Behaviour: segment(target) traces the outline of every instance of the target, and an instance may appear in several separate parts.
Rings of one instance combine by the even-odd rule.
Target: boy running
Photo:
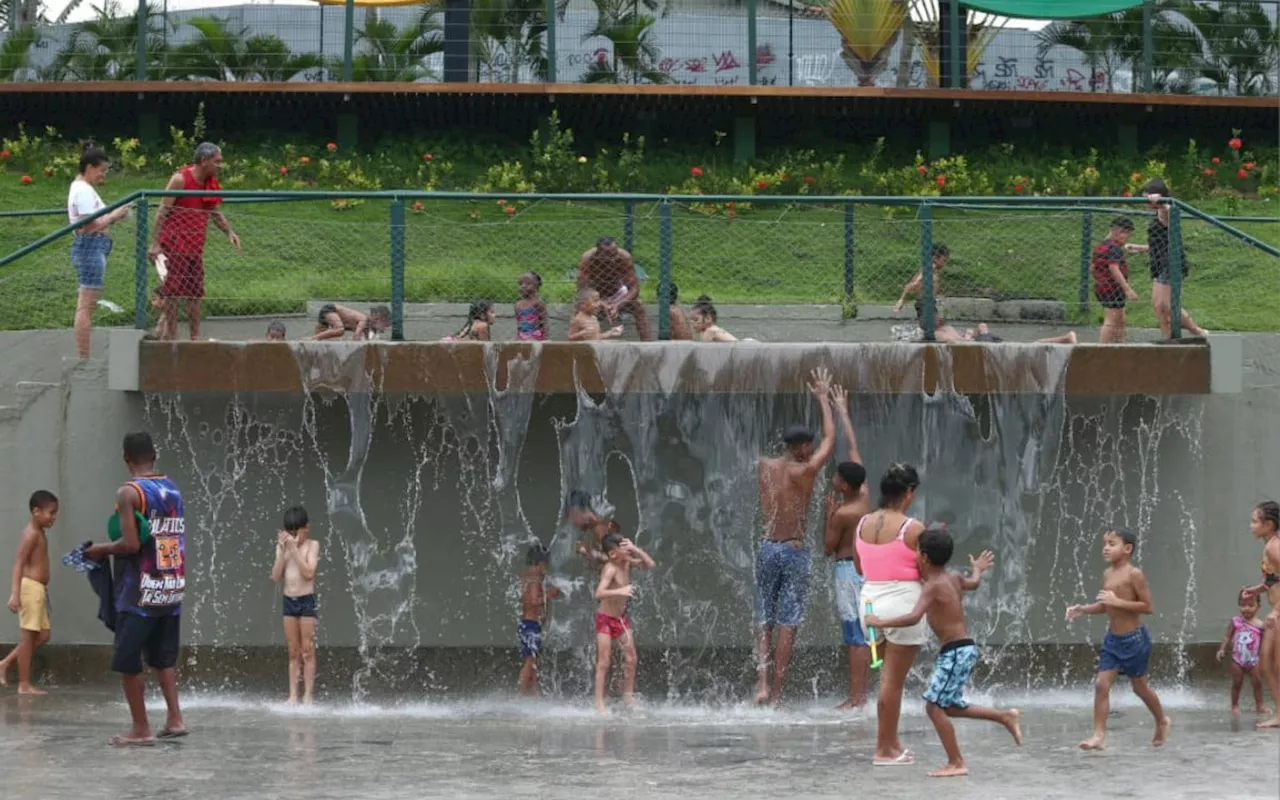
[[[521,575],[522,616],[518,629],[518,640],[523,661],[518,679],[518,694],[527,696],[540,694],[539,673],[539,660],[546,614],[546,601],[561,597],[561,591],[556,586],[546,587],[546,571],[550,552],[540,543],[536,543],[529,548],[527,555],[527,567]]]
[[[319,559],[319,543],[309,539],[310,526],[307,511],[301,507],[293,507],[285,511],[282,529],[278,534],[275,560],[271,573],[272,581],[281,585],[283,590],[283,624],[289,655],[288,673],[289,681],[288,702],[298,703],[297,689],[300,673],[304,684],[303,704],[313,703],[316,668],[315,649],[317,602],[314,585]]]
[[[602,714],[607,713],[604,698],[614,641],[620,641],[624,662],[623,699],[627,708],[635,708],[634,688],[637,665],[637,655],[627,609],[629,601],[636,593],[629,579],[629,570],[633,565],[643,569],[652,569],[656,564],[649,555],[629,541],[614,532],[604,536],[600,544],[609,561],[602,570],[595,596],[600,602],[595,617],[597,656],[595,683],[595,701],[597,711]]]
[[[1152,639],[1140,615],[1154,613],[1150,592],[1142,571],[1130,563],[1137,537],[1131,531],[1116,529],[1105,533],[1103,539],[1103,555],[1108,564],[1103,574],[1103,585],[1097,596],[1097,602],[1087,605],[1072,605],[1065,610],[1067,623],[1083,615],[1107,613],[1108,629],[1101,648],[1094,694],[1094,735],[1078,744],[1082,750],[1104,750],[1111,687],[1119,674],[1131,678],[1133,690],[1153,714],[1156,724],[1152,745],[1158,747],[1167,741],[1171,720],[1165,714],[1158,697],[1148,684],[1148,664],[1152,649]]]
[[[39,489],[30,496],[29,503],[30,519],[23,532],[14,563],[11,594],[8,603],[9,610],[19,615],[20,642],[0,663],[0,685],[7,685],[7,672],[11,662],[18,661],[18,695],[43,695],[48,693],[31,685],[30,678],[33,653],[50,640],[50,626],[47,585],[50,579],[47,532],[56,520],[58,512],[58,500],[52,493]]]
[[[1018,709],[1002,710],[971,705],[964,699],[963,689],[979,659],[979,651],[973,639],[968,637],[963,607],[963,593],[978,589],[982,574],[993,566],[994,556],[990,550],[975,558],[970,556],[971,574],[965,577],[945,569],[953,554],[954,542],[946,530],[928,529],[920,537],[917,557],[924,585],[920,599],[911,613],[884,621],[871,614],[865,619],[868,626],[879,628],[909,627],[925,616],[941,646],[929,686],[924,695],[927,713],[938,734],[948,758],[948,764],[927,774],[931,777],[952,777],[968,775],[968,771],[958,745],[951,717],[979,719],[1000,723],[1008,730],[1017,745],[1023,744]]]
[[[1126,259],[1127,243],[1134,230],[1134,224],[1128,217],[1120,216],[1112,221],[1108,237],[1094,248],[1091,269],[1095,284],[1095,297],[1103,307],[1103,325],[1100,332],[1099,343],[1124,343],[1126,336],[1126,300],[1138,300],[1138,294],[1132,288],[1128,281],[1129,274]]]

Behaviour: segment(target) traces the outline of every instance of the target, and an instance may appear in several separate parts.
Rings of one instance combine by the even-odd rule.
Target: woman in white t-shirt
[[[128,216],[128,207],[123,207],[110,213],[96,217],[75,230],[71,252],[71,261],[78,274],[79,290],[74,326],[77,347],[80,359],[87,359],[90,354],[92,315],[103,288],[107,259],[113,245],[108,232],[109,227]],[[78,175],[70,187],[67,205],[69,221],[73,224],[92,215],[105,207],[94,186],[102,183],[109,168],[109,160],[104,150],[95,143],[87,141],[83,146]]]

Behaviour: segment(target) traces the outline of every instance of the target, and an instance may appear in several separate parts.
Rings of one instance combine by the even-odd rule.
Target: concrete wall
[[[754,461],[785,423],[803,418],[816,423],[816,407],[804,397],[756,395],[480,395],[353,402],[338,397],[269,395],[143,396],[107,390],[104,362],[74,368],[57,354],[71,350],[69,333],[4,334],[0,385],[44,371],[42,385],[18,385],[0,413],[0,518],[6,520],[5,562],[25,518],[29,491],[48,487],[63,499],[61,519],[50,537],[55,559],[82,539],[101,537],[115,487],[126,477],[118,452],[122,433],[146,426],[159,438],[162,468],[176,476],[187,498],[191,574],[185,640],[206,645],[280,645],[278,596],[268,577],[274,535],[283,507],[298,502],[310,508],[322,546],[322,646],[509,646],[516,617],[513,581],[531,534],[553,546],[553,573],[574,591],[553,607],[552,646],[585,644],[591,607],[569,533],[559,523],[561,497],[571,485],[589,490],[660,563],[656,574],[642,578],[633,614],[642,644],[691,648],[748,644],[753,547],[758,531]],[[1095,593],[1101,568],[1099,530],[1122,523],[1141,531],[1140,559],[1156,594],[1156,638],[1172,643],[1215,640],[1233,611],[1235,590],[1257,576],[1258,546],[1247,534],[1248,511],[1259,499],[1280,495],[1276,470],[1280,337],[1245,338],[1246,389],[1240,395],[1093,400],[1056,397],[858,396],[854,417],[869,469],[878,474],[893,459],[926,465],[917,515],[948,521],[959,538],[959,559],[988,546],[997,550],[1000,567],[970,607],[975,631],[992,642],[1076,642],[1101,635],[1100,620],[1068,630],[1060,621],[1064,604]],[[55,643],[106,643],[86,580],[56,565],[51,589]],[[825,560],[817,559],[803,645],[837,643]]]

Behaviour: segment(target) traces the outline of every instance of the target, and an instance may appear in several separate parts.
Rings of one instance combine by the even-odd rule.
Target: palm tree
[[[666,7],[655,0],[644,0],[638,3],[633,0],[592,0],[597,12],[597,20],[593,29],[581,37],[584,42],[594,38],[603,38],[609,41],[610,57],[592,62],[581,80],[585,83],[668,83],[671,78],[656,67],[661,54],[653,36],[653,26],[658,18],[639,9],[643,6],[646,10],[666,13]]]
[[[117,0],[108,0],[102,7],[96,8],[97,18],[79,25],[71,35],[67,47],[55,57],[52,72],[56,79],[74,81],[131,80],[135,78],[137,61],[137,13],[119,16],[119,6]],[[148,5],[146,25],[148,32],[146,48],[147,77],[151,80],[165,79],[164,63],[166,52],[159,15],[153,13]]]
[[[36,27],[29,26],[17,29],[8,34],[0,48],[0,81],[9,82],[26,78],[30,70],[29,61],[30,51],[41,38]]]
[[[38,0],[0,0],[0,30],[11,30],[16,31],[46,22],[43,3]]]
[[[1274,26],[1261,4],[1255,0],[1221,0],[1214,4],[1189,2],[1181,9],[1201,41],[1189,63],[1197,74],[1215,81],[1220,94],[1265,95],[1274,93],[1277,87],[1277,69],[1280,64],[1280,19]]]
[[[352,59],[352,80],[359,81],[413,82],[434,76],[433,71],[424,63],[427,58],[443,51],[444,41],[443,30],[436,20],[437,8],[433,5],[426,5],[417,19],[399,31],[393,23],[381,20],[373,16],[366,19],[365,28],[356,32],[356,44],[365,49]]]
[[[1051,23],[1036,34],[1039,52],[1042,56],[1056,45],[1076,50],[1084,56],[1092,75],[1102,71],[1106,78],[1105,92],[1113,91],[1115,76],[1121,69],[1128,68],[1134,77],[1133,92],[1140,89],[1140,82],[1136,79],[1142,68],[1144,31],[1142,6],[1128,10],[1077,21],[1059,21]],[[1186,25],[1178,16],[1185,4],[1184,0],[1151,0],[1152,39],[1156,42],[1170,42],[1170,59],[1162,73],[1167,76],[1178,68],[1173,59],[1180,47],[1185,50]],[[1100,88],[1090,81],[1091,91]]]
[[[825,9],[826,15],[842,39],[841,57],[857,79],[859,86],[872,86],[887,66],[891,50],[900,37],[904,23],[908,18],[906,1],[901,0],[834,0]],[[903,48],[910,50],[911,42],[904,40]]]
[[[920,46],[922,63],[929,86],[935,88],[939,86],[941,70],[940,58],[941,52],[941,24],[936,0],[911,0],[911,9],[916,18],[913,25],[915,35]],[[966,55],[965,76],[970,76],[976,71],[990,45],[1007,21],[998,21],[997,16],[961,7],[965,26]]]
[[[195,78],[224,81],[258,81],[281,82],[292,80],[300,74],[323,66],[323,61],[319,56],[310,54],[291,54],[286,44],[274,35],[249,36],[249,29],[229,30],[225,19],[198,17],[186,22],[199,33],[199,38],[173,49],[170,59],[171,71],[188,79]]]
[[[481,79],[516,83],[527,77],[544,82],[548,73],[545,40],[549,27],[546,15],[546,3],[542,0],[473,0],[470,13],[471,37],[473,51],[478,61],[489,73]],[[570,0],[556,0],[558,17],[562,17]]]

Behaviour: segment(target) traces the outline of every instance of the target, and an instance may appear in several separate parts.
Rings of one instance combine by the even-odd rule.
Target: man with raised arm
[[[791,425],[784,434],[785,454],[778,457],[762,457],[758,463],[758,478],[765,537],[761,545],[757,563],[755,609],[757,629],[755,656],[758,676],[755,703],[779,703],[797,632],[802,620],[811,575],[811,557],[805,542],[805,528],[815,477],[834,450],[835,434],[829,396],[831,391],[830,372],[821,369],[813,371],[809,389],[820,405],[822,420],[822,440],[815,451],[813,433],[800,425]],[[768,681],[770,661],[774,666],[772,690]],[[776,650],[773,649],[773,629],[779,627]]]
[[[865,485],[866,473],[857,445],[849,411],[847,391],[833,386],[831,399],[840,421],[848,449],[847,460],[840,462],[833,482],[835,493],[828,498],[824,546],[826,554],[835,559],[833,575],[837,611],[841,622],[843,640],[847,648],[849,676],[849,694],[847,700],[838,707],[842,710],[855,709],[865,704],[870,665],[870,651],[861,626],[861,590],[863,579],[855,545],[856,530],[863,516],[871,510],[870,501]]]

